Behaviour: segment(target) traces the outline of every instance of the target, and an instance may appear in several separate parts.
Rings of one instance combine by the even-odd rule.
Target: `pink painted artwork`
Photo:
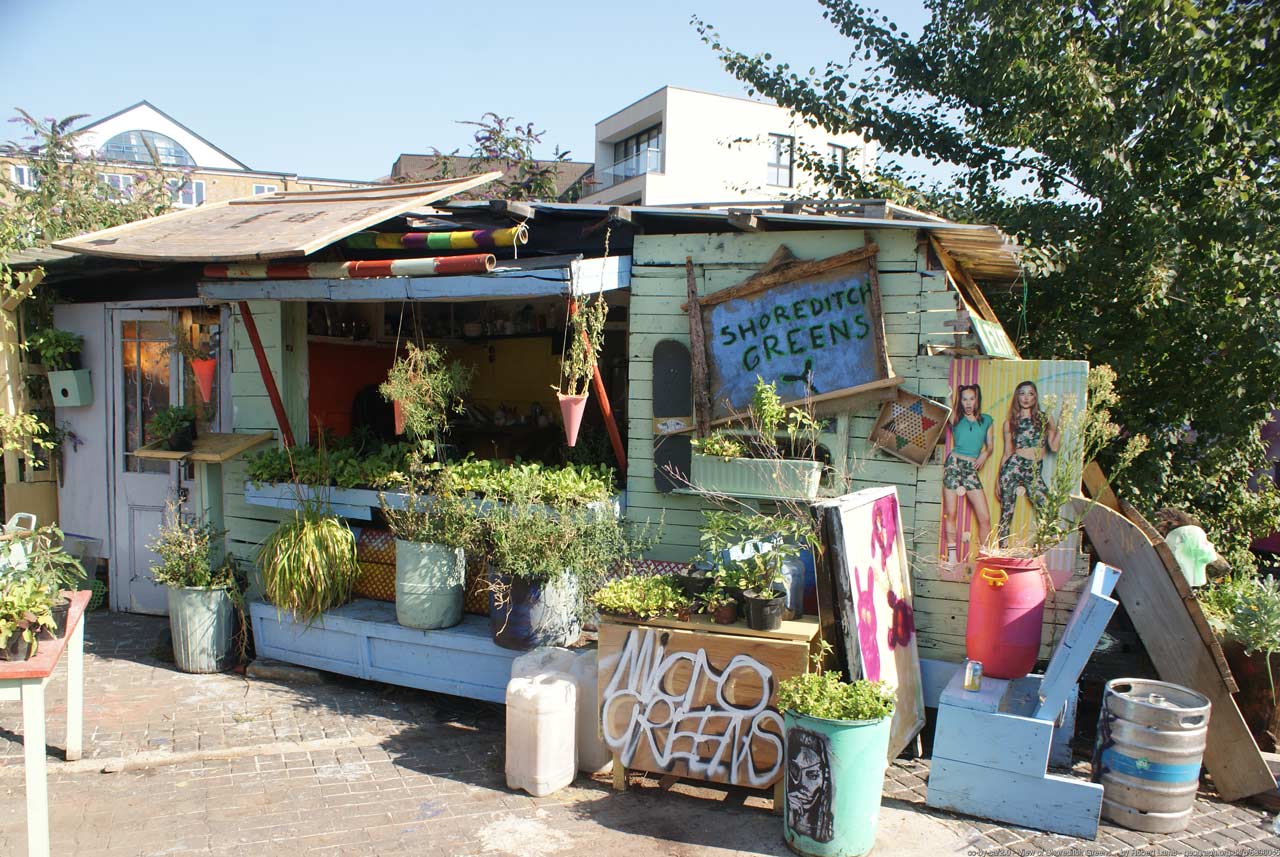
[[[896,649],[910,644],[915,632],[913,608],[905,599],[900,598],[890,590],[885,597],[893,612],[893,617],[888,632],[888,644],[891,649]]]
[[[895,547],[898,530],[898,506],[896,496],[890,495],[876,500],[873,505],[872,520],[871,557],[875,557],[879,554],[881,573],[885,572]]]
[[[873,567],[869,566],[867,570],[865,588],[856,567],[853,571],[854,582],[857,589],[857,601],[858,633],[863,665],[863,677],[871,681],[881,680],[880,657],[876,631],[877,623],[875,605],[875,580]]]

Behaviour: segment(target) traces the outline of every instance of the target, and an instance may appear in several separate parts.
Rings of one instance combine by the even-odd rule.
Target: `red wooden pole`
[[[289,421],[255,323],[253,315],[247,301],[238,301],[239,311],[255,355],[262,378],[286,448],[294,448],[295,441]]]
[[[597,362],[593,368],[592,386],[602,413],[615,457],[621,471],[625,475],[627,469],[626,456],[614,415],[606,393],[601,374]],[[571,298],[569,302],[569,319],[577,312],[577,301]],[[591,346],[584,330],[582,335],[589,349]]]

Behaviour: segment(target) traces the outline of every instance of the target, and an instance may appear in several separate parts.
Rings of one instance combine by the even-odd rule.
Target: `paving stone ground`
[[[780,823],[764,793],[680,783],[665,791],[655,778],[631,775],[628,792],[614,793],[605,777],[580,776],[572,786],[543,799],[506,789],[502,755],[503,707],[333,676],[320,682],[252,680],[233,674],[198,676],[182,674],[155,656],[164,619],[95,612],[86,626],[85,760],[63,762],[65,681],[54,678],[49,701],[51,827],[54,853],[111,857],[154,855],[451,855],[543,857],[558,855],[671,855],[786,854]],[[1147,836],[1104,824],[1096,843],[1010,827],[929,810],[924,805],[929,763],[898,760],[887,772],[876,854],[893,854],[1280,853],[1267,813],[1201,794],[1190,829],[1174,836]],[[20,706],[0,702],[0,856],[26,853]]]

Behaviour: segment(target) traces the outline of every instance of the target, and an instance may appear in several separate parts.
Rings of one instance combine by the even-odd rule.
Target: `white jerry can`
[[[600,717],[597,703],[598,674],[596,648],[571,649],[560,647],[540,647],[516,658],[512,664],[512,678],[525,677],[553,673],[557,673],[570,677],[577,686],[577,717],[576,724],[577,770],[593,774],[609,770],[612,762],[612,753],[602,739],[600,729]]]
[[[522,789],[537,797],[548,795],[571,783],[576,775],[575,726],[577,709],[576,686],[567,675],[545,674],[531,677],[514,678],[508,683],[506,695],[506,777],[508,788]]]

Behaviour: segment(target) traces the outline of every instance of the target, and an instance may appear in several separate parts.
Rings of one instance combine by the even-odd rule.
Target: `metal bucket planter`
[[[823,466],[821,462],[809,460],[735,458],[725,458],[694,453],[692,457],[690,482],[695,489],[705,492],[741,497],[814,499],[817,495]]]
[[[463,550],[436,544],[404,541],[397,539],[395,543],[396,564],[395,587],[396,616],[400,625],[421,629],[438,629],[452,627],[462,621],[466,570]]]
[[[1169,833],[1184,830],[1189,823],[1199,783],[1199,777],[1206,742],[1211,703],[1207,697],[1177,684],[1141,679],[1118,678],[1108,682],[1104,690],[1093,760],[1093,781],[1103,784],[1102,817],[1130,829],[1155,833]]]
[[[783,711],[786,734],[786,756],[784,792],[784,830],[786,843],[793,851],[808,857],[855,857],[869,853],[875,843],[888,750],[892,717],[865,721],[832,720]]]
[[[230,667],[233,632],[233,604],[229,593],[224,589],[184,588],[170,587],[168,591],[168,606],[175,663],[181,671],[189,673],[209,673],[220,672]]]
[[[525,578],[497,573],[491,566],[489,575],[495,585],[490,592],[490,626],[494,641],[501,647],[517,650],[527,650],[543,646],[568,646],[576,642],[581,633],[576,577],[567,572],[549,582],[532,581]],[[505,593],[505,598],[499,598],[499,590]]]

